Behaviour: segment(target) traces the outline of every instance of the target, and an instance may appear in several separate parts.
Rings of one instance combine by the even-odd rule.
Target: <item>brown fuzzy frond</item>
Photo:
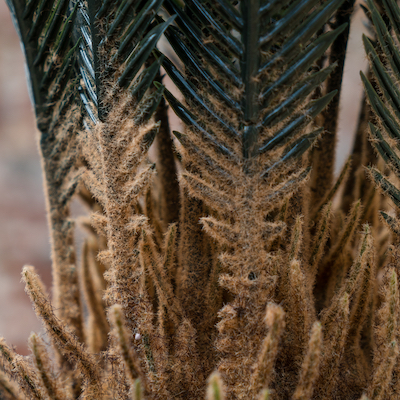
[[[208,205],[216,210],[221,213],[228,211],[232,211],[235,209],[235,205],[232,200],[226,195],[203,180],[195,175],[188,172],[184,172],[181,177],[181,181],[184,186],[188,190],[190,195],[203,201]]]
[[[152,279],[156,287],[157,293],[161,302],[161,304],[167,308],[170,316],[177,327],[183,315],[182,307],[177,298],[174,294],[172,285],[162,262],[161,257],[156,251],[154,243],[150,235],[151,233],[143,229],[142,232],[140,246],[139,245],[141,261],[145,270],[149,270]]]
[[[342,303],[343,296],[346,294],[350,300],[361,283],[369,261],[370,253],[372,250],[372,240],[370,227],[366,224],[364,228],[362,241],[360,245],[358,256],[351,267],[348,275],[340,287],[332,300],[329,308],[323,311],[322,316],[322,320],[323,324],[328,323],[337,312],[340,303]]]
[[[332,392],[336,386],[339,378],[338,371],[345,347],[346,340],[349,329],[349,297],[346,292],[339,300],[335,310],[328,323],[322,318],[323,333],[324,337],[322,355],[320,366],[320,374],[315,386],[317,391],[317,395],[323,398],[331,396]]]
[[[397,273],[393,267],[389,267],[386,272],[384,277],[385,283],[383,290],[383,303],[377,314],[377,318],[375,330],[375,337],[376,347],[373,360],[374,370],[367,393],[369,398],[379,400],[385,398],[387,392],[392,378],[392,372],[398,357],[399,351],[397,342],[397,338],[399,307],[399,295]]]
[[[301,356],[304,347],[307,341],[308,334],[312,321],[312,305],[308,290],[307,289],[307,280],[301,268],[301,263],[295,259],[289,263],[288,278],[288,286],[286,289],[282,287],[281,291],[286,291],[288,294],[287,299],[283,304],[286,314],[286,324],[288,328],[290,327],[291,356],[295,358],[297,356]]]
[[[153,194],[156,191],[153,184],[153,188],[149,187],[145,196],[144,205],[145,205],[144,209],[144,213],[148,220],[149,225],[151,226],[154,232],[153,236],[156,245],[158,249],[160,249],[163,241],[163,234],[165,230],[165,227],[160,218],[161,217],[159,207],[156,203]],[[137,208],[137,212],[141,212],[138,210]]]
[[[81,124],[80,107],[73,105],[67,105],[62,114],[42,137],[40,147],[43,158],[43,165],[49,223],[51,229],[52,261],[54,284],[54,303],[57,314],[74,332],[78,338],[83,339],[82,312],[74,246],[74,228],[73,223],[66,224],[69,219],[69,205],[74,195],[79,189],[85,173],[85,167],[82,167],[81,138],[78,130]],[[53,151],[58,146],[60,152]]]
[[[319,373],[319,368],[321,356],[322,342],[322,328],[320,322],[315,322],[312,328],[307,350],[301,369],[299,382],[293,395],[292,400],[302,400],[311,399],[313,392],[315,383]]]
[[[186,135],[179,135],[178,139],[182,146],[179,150],[181,151],[187,161],[192,163],[198,167],[202,172],[202,174],[207,174],[208,178],[213,180],[215,182],[232,182],[233,184],[237,184],[238,180],[242,175],[241,171],[237,167],[227,166],[224,162],[224,160],[219,157],[213,157],[201,150],[191,142]]]
[[[39,336],[34,333],[32,333],[29,339],[30,346],[34,359],[36,369],[41,381],[41,385],[44,389],[48,396],[53,400],[67,400],[71,398],[71,394],[65,393],[65,389],[61,389],[58,381],[55,377],[51,368],[51,363],[49,355],[47,351],[46,346],[43,341]]]
[[[22,398],[18,389],[15,383],[10,379],[7,376],[4,372],[0,370],[0,394],[1,398],[4,398],[4,400],[22,400]]]
[[[236,151],[232,148],[225,142],[224,146],[228,154],[222,154],[220,147],[217,143],[203,135],[203,132],[199,132],[191,128],[187,128],[186,132],[188,140],[192,142],[192,146],[198,149],[210,159],[214,163],[221,166],[225,170],[234,172],[235,177],[236,176],[240,175],[240,165],[241,157],[238,156]],[[190,158],[186,161],[190,162]],[[239,147],[235,146],[237,149]]]
[[[133,215],[130,219],[127,228],[131,231],[136,233],[140,233],[144,227],[148,224],[148,219],[146,216],[142,215]]]
[[[233,246],[237,241],[239,237],[239,232],[236,231],[234,227],[216,219],[212,217],[204,217],[200,219],[206,232],[218,242],[222,245],[223,244],[229,246]]]
[[[91,224],[96,231],[99,235],[107,236],[107,226],[108,220],[107,222],[107,217],[97,212],[98,213],[92,213],[90,217],[90,220]]]
[[[366,264],[369,260],[370,253],[372,250],[372,242],[371,227],[366,223],[363,228],[363,235],[358,254],[357,258],[350,269],[348,277],[345,282],[343,286],[342,290],[349,294],[349,296],[353,296],[353,295],[356,290],[360,285],[360,280],[366,267]]]
[[[22,390],[29,399],[36,400],[47,400],[46,396],[38,382],[37,376],[30,365],[28,361],[21,356],[16,354],[6,343],[4,339],[0,337],[0,355],[5,363],[6,371],[10,377],[17,380]]]
[[[151,123],[143,127],[140,127],[135,134],[135,136],[131,142],[127,146],[123,146],[121,149],[124,153],[121,158],[120,163],[118,169],[119,173],[123,174],[127,174],[134,173],[140,164],[145,158],[152,142],[147,138],[150,136],[154,136],[158,130],[159,124]],[[130,131],[126,132],[131,135]]]
[[[302,242],[302,236],[303,218],[300,216],[296,218],[296,221],[292,231],[291,241],[290,241],[288,258],[289,256],[289,261],[299,258],[300,246],[301,248]]]
[[[347,244],[352,238],[352,236],[358,224],[361,214],[362,209],[361,202],[357,200],[353,205],[348,215],[344,226],[340,234],[336,244],[328,256],[328,260],[333,260],[343,251]]]
[[[163,253],[164,254],[163,261],[163,267],[166,274],[171,276],[174,272],[176,259],[176,252],[177,230],[177,224],[172,222],[168,227],[164,240]]]
[[[172,360],[172,369],[174,373],[173,377],[174,381],[173,391],[177,393],[183,393],[187,396],[199,396],[202,391],[200,383],[204,381],[205,377],[203,376],[199,362],[200,356],[197,344],[197,334],[191,323],[188,319],[184,318],[181,323],[176,333],[174,346],[175,348],[174,354]]]
[[[67,205],[71,200],[73,195],[74,195],[77,190],[78,186],[82,181],[82,177],[86,169],[82,167],[74,172],[69,179],[67,184],[62,189],[60,194],[59,195],[58,200],[59,204],[63,207]]]
[[[150,183],[150,182],[155,171],[155,164],[150,164],[141,171],[137,176],[134,181],[128,183],[124,189],[125,193],[124,200],[126,204],[130,204],[137,201],[138,196],[139,196],[143,193]]]
[[[88,240],[85,240],[82,251],[82,259],[81,278],[83,293],[85,297],[89,315],[88,320],[87,337],[90,350],[94,353],[104,350],[107,346],[107,340],[109,329],[104,306],[101,296],[101,288],[96,287],[95,276],[96,276],[95,267],[96,262],[92,253]]]
[[[276,186],[271,194],[266,197],[266,201],[273,203],[279,203],[287,197],[291,195],[299,189],[301,185],[305,183],[309,179],[310,173],[310,169],[305,168],[288,176],[287,180],[280,184]]]
[[[149,389],[147,378],[140,365],[139,357],[129,343],[130,341],[129,336],[124,325],[123,314],[121,306],[115,305],[109,309],[109,318],[112,325],[114,335],[116,339],[120,354],[121,354],[125,367],[125,373],[130,385],[134,386],[136,378],[140,378],[140,381],[146,391],[150,390]]]
[[[267,307],[265,320],[269,330],[268,334],[263,343],[257,361],[254,365],[250,383],[251,391],[258,392],[263,387],[268,387],[270,382],[273,377],[273,369],[278,351],[279,341],[285,327],[284,315],[286,315],[280,306],[273,304],[269,304]]]
[[[231,293],[239,296],[240,295],[247,291],[264,290],[268,291],[276,285],[276,278],[262,273],[256,276],[255,273],[250,272],[249,276],[237,277],[222,273],[219,276],[218,282],[221,287],[231,292]]]
[[[62,323],[55,315],[53,309],[47,296],[43,290],[43,285],[40,280],[33,267],[26,266],[23,268],[22,279],[25,283],[25,289],[33,304],[36,313],[43,323],[46,330],[51,338],[67,359],[75,363],[79,366],[79,372],[82,373],[87,381],[95,385],[99,382],[98,370],[96,367],[96,363],[93,358],[86,350],[73,334],[68,331]]]
[[[368,393],[371,400],[380,400],[384,398],[389,388],[390,383],[392,379],[392,374],[394,366],[398,358],[399,352],[397,341],[392,341],[387,347],[385,354],[385,358],[382,359],[382,363],[377,366],[374,372]]]
[[[345,357],[348,370],[346,372],[348,379],[346,384],[354,388],[355,392],[362,390],[367,386],[368,378],[370,374],[371,367],[370,356],[363,341],[365,333],[365,325],[369,318],[369,314],[374,314],[370,303],[374,302],[374,295],[376,288],[376,267],[373,255],[373,251],[371,251],[367,261],[367,264],[363,274],[362,281],[359,283],[353,298],[350,315],[350,328],[347,340]],[[373,343],[368,343],[371,348]]]
[[[0,338],[0,399],[59,400],[326,400],[365,400],[400,399],[400,305],[398,281],[400,274],[400,219],[386,212],[392,205],[382,201],[362,172],[362,165],[371,159],[361,124],[353,156],[357,168],[346,183],[352,163],[348,160],[334,183],[333,154],[340,90],[349,24],[355,0],[187,0],[73,0],[7,0],[18,20],[34,25],[20,36],[29,36],[28,56],[42,24],[50,36],[38,35],[42,53],[63,65],[63,52],[55,55],[52,45],[76,43],[65,67],[72,78],[70,98],[37,109],[42,135],[40,140],[51,231],[54,304],[32,266],[23,268],[23,281],[38,317],[42,320],[50,345],[33,333],[30,338],[31,356],[21,357]],[[383,88],[378,78],[368,90],[377,89],[378,128],[398,135],[400,100],[399,82]],[[400,193],[388,179],[394,179],[397,140],[371,132],[394,173],[387,179],[374,167],[368,169],[370,175],[395,203],[400,201]],[[81,220],[85,229],[82,251],[75,252],[75,220],[71,203],[76,193],[89,212]],[[45,85],[52,72],[47,62],[33,67],[46,74],[39,93],[58,96],[61,82]],[[379,13],[370,17],[381,24],[400,13],[393,0],[381,0],[391,14],[379,20]],[[169,110],[182,121],[182,134],[170,131]],[[397,45],[400,27],[395,18],[387,44]],[[164,43],[156,44],[161,36],[171,44],[171,60],[162,54]],[[52,38],[54,26],[66,18],[68,25]],[[385,105],[385,90],[395,94],[396,103]],[[184,97],[179,100],[170,90],[171,80]],[[381,207],[384,221],[391,231],[386,230],[375,215]],[[388,55],[374,69],[394,64]],[[379,51],[380,30],[370,50]],[[327,65],[326,50],[334,64]],[[333,106],[320,115],[333,98]],[[328,126],[317,128],[324,119]]]
[[[94,173],[92,171],[88,170],[84,173],[83,178],[83,182],[87,189],[98,202],[104,207],[106,203],[102,181],[98,180]]]
[[[330,227],[330,222],[332,217],[332,213],[331,209],[333,204],[329,201],[323,208],[321,212],[320,220],[318,224],[316,232],[314,236],[314,242],[312,245],[312,249],[310,253],[310,257],[309,261],[310,267],[310,272],[312,276],[315,276],[319,262],[323,256],[325,245],[329,237]]]

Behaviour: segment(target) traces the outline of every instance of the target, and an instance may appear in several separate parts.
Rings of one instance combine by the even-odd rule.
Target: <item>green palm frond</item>
[[[74,31],[74,43],[79,43],[78,73],[81,78],[80,97],[89,117],[94,123],[98,120],[104,121],[110,108],[104,104],[105,98],[110,94],[109,90],[127,89],[135,98],[138,105],[142,99],[145,93],[149,88],[158,72],[162,59],[154,63],[151,55],[159,39],[173,18],[162,24],[155,23],[154,18],[163,0],[133,1],[109,1],[89,0],[87,7],[85,2],[79,1],[77,20]],[[153,94],[153,103],[148,108],[145,119],[151,117],[161,98],[162,89]]]
[[[28,75],[30,82],[31,95],[38,120],[38,126],[41,131],[47,131],[52,121],[61,115],[65,108],[72,100],[75,88],[74,83],[76,77],[73,72],[73,66],[76,59],[76,51],[70,39],[74,22],[76,16],[77,6],[73,7],[68,0],[34,1],[6,0],[25,51]],[[52,115],[57,107],[59,112]]]
[[[289,2],[262,2],[258,1],[242,2],[236,7],[227,1],[208,2],[196,0],[186,2],[184,9],[171,0],[163,3],[170,15],[177,14],[176,25],[167,29],[166,36],[185,68],[184,74],[168,58],[163,61],[164,68],[185,97],[186,107],[166,91],[166,96],[171,106],[186,125],[194,128],[206,140],[235,163],[239,160],[255,160],[282,147],[300,134],[316,115],[323,110],[336,93],[330,93],[320,99],[309,101],[309,96],[327,77],[335,66],[310,74],[310,69],[345,27],[324,34],[314,40],[316,34],[340,5],[342,0],[324,2],[321,6],[317,1]],[[265,163],[258,161],[258,174],[261,168],[268,169],[278,158],[269,156]],[[313,141],[305,137],[301,147],[305,151]],[[231,117],[232,113],[236,116],[235,121]]]
[[[381,5],[385,13],[381,14],[373,0],[368,0],[368,14],[373,24],[376,35],[376,42],[365,36],[363,38],[365,49],[369,59],[372,73],[374,79],[371,83],[362,72],[361,75],[368,99],[375,116],[374,124],[370,123],[370,139],[377,152],[389,168],[395,177],[400,178],[399,142],[400,138],[400,89],[399,85],[400,71],[400,50],[397,44],[400,39],[400,8],[394,0],[383,0]],[[398,208],[400,205],[400,191],[375,168],[369,167],[368,172],[372,179],[394,203]],[[397,218],[390,217],[386,213],[382,213],[383,219],[393,231],[397,232]]]

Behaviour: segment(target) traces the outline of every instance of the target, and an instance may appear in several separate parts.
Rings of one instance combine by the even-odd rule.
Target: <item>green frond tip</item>
[[[370,39],[363,35],[363,41],[366,52],[369,58],[373,74],[374,74],[377,79],[379,85],[383,95],[388,102],[398,118],[400,117],[400,92],[394,79],[390,76],[389,72],[382,62],[375,49],[375,48]],[[397,76],[397,70],[394,70],[394,71]]]
[[[380,211],[380,213],[385,223],[390,229],[391,231],[397,235],[400,235],[400,227],[399,220],[395,217],[393,217],[383,211]]]
[[[271,392],[267,389],[265,389],[260,393],[259,400],[271,400]]]
[[[215,372],[213,372],[209,378],[208,382],[207,395],[207,400],[224,400],[225,398],[225,393],[223,384],[222,379],[218,371]]]
[[[384,139],[380,130],[375,127],[372,123],[369,123],[369,126],[372,138],[372,142],[374,146],[377,150],[379,154],[383,159],[389,166],[397,176],[400,177],[400,159],[395,152],[391,145],[386,141]]]
[[[120,86],[124,86],[130,82],[132,78],[136,76],[141,67],[148,58],[151,53],[154,49],[159,39],[164,32],[167,28],[174,20],[176,16],[171,16],[168,20],[161,24],[157,26],[150,31],[145,38],[141,41],[139,50],[132,52],[131,56],[127,59],[126,64],[124,71],[120,77],[118,81]]]
[[[143,393],[141,384],[140,379],[136,379],[134,383],[133,392],[133,400],[143,400]]]
[[[320,128],[307,135],[301,137],[290,145],[286,147],[281,158],[264,172],[261,176],[263,178],[267,177],[271,172],[281,165],[286,164],[293,160],[301,158],[307,150],[309,150],[317,141],[321,135],[324,129]]]
[[[294,134],[297,132],[297,128],[307,125],[310,119],[311,118],[315,118],[320,112],[326,108],[338,91],[334,90],[323,97],[317,100],[311,102],[308,108],[304,113],[295,119],[289,124],[287,125],[271,138],[262,144],[258,151],[261,154],[271,150],[282,146],[292,139]]]
[[[400,138],[400,126],[388,108],[384,103],[362,71],[360,73],[364,86],[367,95],[374,113],[377,115],[382,122],[388,134],[394,139],[399,140]]]
[[[385,178],[383,176],[376,168],[371,167],[367,167],[367,170],[377,187],[380,187],[385,194],[394,202],[396,206],[400,208],[400,191],[391,183]]]

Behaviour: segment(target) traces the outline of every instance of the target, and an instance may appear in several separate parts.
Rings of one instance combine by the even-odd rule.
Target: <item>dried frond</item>
[[[84,243],[82,251],[82,256],[81,281],[83,286],[82,291],[85,297],[87,306],[89,312],[87,334],[89,347],[92,353],[96,353],[106,348],[107,344],[107,339],[109,328],[103,303],[101,297],[101,288],[96,287],[95,275],[96,277],[95,266],[96,262],[93,255],[88,241],[86,240]]]
[[[42,339],[34,333],[32,333],[29,339],[30,346],[34,359],[38,375],[41,381],[41,385],[44,389],[44,390],[51,399],[58,400],[66,400],[71,398],[69,394],[65,393],[65,389],[61,389],[52,369],[50,358],[45,345]]]
[[[284,312],[280,306],[273,304],[269,304],[267,307],[265,320],[269,330],[268,334],[263,343],[259,354],[258,359],[253,368],[253,372],[251,378],[250,386],[253,391],[258,392],[263,387],[268,387],[270,382],[273,377],[273,371],[274,365],[278,351],[279,341],[285,327]]]
[[[313,392],[315,383],[319,373],[319,368],[321,355],[322,341],[322,328],[320,322],[315,322],[312,328],[307,351],[301,370],[299,382],[293,395],[292,400],[302,400],[311,399]]]
[[[11,378],[16,379],[19,384],[20,388],[29,399],[36,400],[42,400],[47,399],[41,387],[38,383],[38,380],[36,375],[28,361],[21,356],[17,354],[8,346],[3,338],[0,338],[0,353],[1,357],[6,364],[5,366],[8,374]]]
[[[288,284],[287,288],[282,287],[281,290],[287,293],[287,297],[284,301],[283,307],[286,314],[286,326],[288,327],[286,335],[286,340],[288,340],[288,352],[294,361],[302,356],[307,342],[308,333],[311,326],[312,310],[313,306],[307,286],[308,286],[305,275],[302,270],[299,260],[292,260],[288,267]]]
[[[33,267],[25,266],[23,269],[22,278],[25,283],[25,289],[33,304],[35,310],[38,316],[42,321],[46,330],[51,338],[66,358],[79,365],[79,372],[82,373],[87,381],[95,385],[99,382],[99,372],[96,367],[96,364],[93,358],[86,350],[73,334],[68,331],[60,320],[56,317],[47,295],[43,292],[43,285],[40,280]]]
[[[238,239],[238,232],[235,232],[235,228],[221,221],[219,221],[212,217],[204,217],[200,219],[206,232],[211,236],[218,242],[221,244],[224,244],[228,246],[234,246]]]
[[[163,262],[163,268],[166,274],[170,277],[174,275],[176,264],[175,266],[176,260],[176,253],[177,230],[177,226],[174,222],[168,226],[168,229],[165,235],[163,250],[164,255]]]
[[[394,341],[389,344],[384,361],[374,372],[373,378],[370,384],[369,393],[369,399],[379,400],[384,398],[390,384],[392,377],[392,372],[395,364],[398,357],[399,351],[398,346],[396,341]]]
[[[172,368],[174,372],[173,379],[174,379],[172,389],[178,393],[182,391],[187,396],[199,396],[201,391],[200,382],[204,381],[205,379],[201,370],[200,357],[198,346],[198,338],[196,332],[189,320],[185,318],[182,321],[175,335],[174,347],[174,354],[172,360]]]
[[[22,400],[22,398],[20,394],[20,392],[15,383],[10,379],[7,376],[3,371],[0,371],[0,395],[6,400]]]
[[[149,271],[151,277],[156,287],[157,293],[160,300],[161,304],[167,308],[170,318],[172,319],[176,326],[178,325],[183,313],[182,308],[180,303],[174,294],[172,286],[165,267],[161,261],[161,257],[157,254],[154,243],[149,233],[144,228],[142,231],[140,247],[140,255],[142,264],[144,269]]]
[[[346,292],[339,300],[335,309],[335,311],[328,324],[323,317],[322,320],[323,332],[324,338],[322,356],[320,363],[320,373],[315,386],[316,390],[318,396],[324,396],[329,397],[337,384],[338,376],[338,371],[345,347],[346,339],[349,329],[349,296]]]
[[[398,357],[397,331],[398,327],[399,303],[399,296],[397,274],[394,268],[388,268],[385,275],[385,284],[383,296],[384,296],[383,303],[378,312],[377,319],[377,324],[375,330],[375,336],[376,348],[374,352],[374,372],[368,388],[368,397],[372,399],[381,399],[385,397],[392,378],[392,372]]]
[[[295,224],[293,228],[289,251],[289,261],[296,259],[300,258],[299,257],[300,248],[302,243],[302,232],[303,220],[301,217],[297,217]]]
[[[125,373],[135,394],[137,388],[136,379],[140,377],[140,384],[144,386],[145,391],[148,391],[148,386],[147,379],[141,368],[138,356],[129,343],[129,338],[123,319],[122,306],[115,305],[109,309],[109,318],[113,328],[115,337],[116,338],[119,350],[125,365]]]
[[[332,217],[332,213],[331,209],[332,207],[332,203],[327,203],[324,207],[321,212],[320,220],[314,238],[314,243],[312,243],[312,249],[310,253],[310,257],[309,261],[310,267],[310,273],[313,278],[316,275],[318,266],[324,252],[325,245],[329,237],[330,227],[330,222]]]
[[[366,269],[370,260],[370,253],[372,250],[372,240],[370,227],[366,224],[364,227],[362,242],[360,243],[358,257],[354,261],[346,278],[339,288],[331,302],[329,308],[325,309],[322,314],[322,320],[323,324],[330,322],[332,317],[338,312],[339,306],[343,301],[343,296],[347,295],[349,299],[353,296],[361,283]]]

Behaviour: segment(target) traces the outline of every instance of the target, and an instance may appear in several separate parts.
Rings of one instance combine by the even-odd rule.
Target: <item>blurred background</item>
[[[26,264],[35,266],[44,280],[47,287],[51,285],[51,273],[50,250],[41,175],[41,167],[37,144],[38,135],[35,126],[33,111],[28,94],[23,54],[19,43],[19,39],[11,20],[5,0],[0,0],[0,336],[4,336],[9,343],[15,345],[18,352],[26,353],[26,342],[31,331],[41,331],[41,325],[32,310],[30,302],[24,291],[24,287],[20,280],[21,269]]]
[[[42,182],[40,161],[37,143],[38,135],[35,126],[33,111],[29,98],[25,74],[24,59],[17,35],[4,0],[0,0],[0,334],[22,354],[27,354],[26,342],[31,331],[41,332],[42,328],[35,316],[20,280],[21,268],[27,264],[35,266],[48,289],[51,287],[51,272],[50,249]],[[336,172],[338,172],[351,150],[359,111],[362,91],[358,70],[365,69],[367,63],[361,41],[361,34],[364,30],[363,25],[363,13],[359,8],[352,22],[341,102],[340,128],[338,144]]]

